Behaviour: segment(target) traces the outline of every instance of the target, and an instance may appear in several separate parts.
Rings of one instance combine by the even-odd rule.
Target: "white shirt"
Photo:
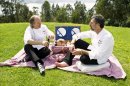
[[[27,44],[27,41],[31,39],[38,41],[42,41],[41,42],[46,40],[47,36],[49,36],[51,34],[49,30],[46,25],[41,25],[41,27],[37,29],[32,28],[29,26],[27,27],[25,32],[24,35],[24,43]],[[33,47],[38,49],[38,50],[46,46],[40,45],[32,45]]]
[[[88,31],[82,32],[73,36],[73,39],[77,39],[76,40],[84,38],[91,38],[92,45],[90,45],[89,44],[88,49],[92,50],[88,52],[90,59],[97,59],[98,64],[101,64],[107,62],[108,58],[112,55],[114,44],[114,39],[111,33],[104,29],[103,28],[99,34],[95,33],[97,32],[92,31]]]

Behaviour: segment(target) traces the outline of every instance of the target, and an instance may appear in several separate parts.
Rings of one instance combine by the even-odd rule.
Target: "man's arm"
[[[72,51],[72,54],[75,55],[88,55],[88,53],[89,51],[82,49],[74,49],[74,51]]]
[[[114,44],[114,42],[113,38],[109,37],[105,37],[102,41],[101,39],[101,43],[98,44],[99,47],[96,49],[92,49],[92,50],[88,52],[88,54],[91,60],[92,59],[106,59],[107,60],[112,53]]]
[[[43,42],[39,41],[36,41],[32,39],[31,39],[27,41],[27,44],[35,45],[39,45],[48,46],[49,44],[49,42],[47,41],[41,41]]]
[[[93,32],[91,31],[86,31],[73,35],[72,39],[71,44],[73,44],[79,39],[88,38],[92,38],[92,36]]]

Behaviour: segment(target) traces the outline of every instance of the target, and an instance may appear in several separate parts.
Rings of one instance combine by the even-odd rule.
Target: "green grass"
[[[31,68],[24,68],[6,67],[0,67],[0,86],[130,86],[130,43],[130,28],[129,28],[106,26],[105,28],[109,30],[113,35],[115,39],[114,54],[118,59],[122,65],[127,75],[127,78],[123,80],[116,80],[113,78],[109,78],[105,76],[92,76],[78,73],[74,73],[56,69],[48,70],[46,70],[46,76],[44,77],[40,76],[39,71],[35,69]],[[4,61],[10,58],[16,54],[23,46],[23,36],[25,29],[29,24],[27,23],[9,23],[7,24],[0,24],[0,62]],[[55,26],[65,26],[63,25],[72,26],[81,26],[81,29],[82,31],[90,29],[88,25],[81,24],[63,23],[53,23],[49,22],[51,23],[45,23],[53,32],[55,28]]]

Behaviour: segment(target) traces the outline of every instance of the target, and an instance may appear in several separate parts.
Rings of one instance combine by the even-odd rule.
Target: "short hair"
[[[101,28],[104,28],[105,19],[104,18],[101,14],[96,14],[98,15],[93,15],[92,18],[94,18],[97,23],[99,23]]]

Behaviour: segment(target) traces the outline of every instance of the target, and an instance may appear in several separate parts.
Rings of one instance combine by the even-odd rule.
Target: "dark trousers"
[[[44,47],[39,50],[37,48],[33,48],[32,45],[28,44],[27,43],[24,47],[24,49],[26,53],[29,57],[34,63],[37,67],[36,63],[39,62],[43,64],[43,61],[41,59],[46,57],[46,56],[50,54],[50,49],[48,47]]]
[[[87,49],[89,45],[90,44],[80,39],[76,41],[74,45],[76,49],[77,48],[78,48],[90,51],[90,50]],[[96,59],[91,59],[91,61],[88,55],[81,55],[80,60],[83,64],[96,64],[94,65],[98,64]],[[69,51],[68,50],[67,54],[63,60],[65,62],[69,65],[72,65],[72,61],[75,55],[71,55],[73,54]]]

